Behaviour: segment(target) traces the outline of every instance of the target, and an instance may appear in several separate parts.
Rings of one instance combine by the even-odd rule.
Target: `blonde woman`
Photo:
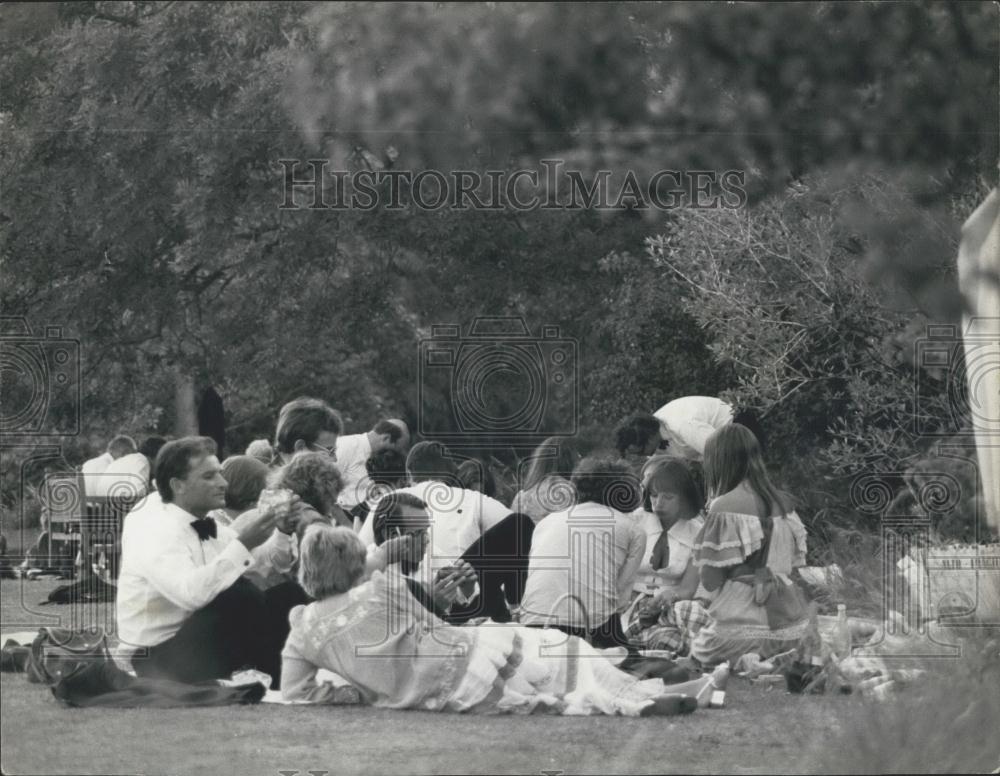
[[[300,582],[316,602],[294,608],[290,616],[291,630],[283,652],[282,691],[286,699],[324,703],[334,698],[334,686],[315,682],[319,668],[341,675],[357,689],[365,703],[386,708],[479,713],[542,711],[570,715],[602,714],[640,716],[686,713],[696,709],[695,697],[672,691],[658,679],[639,679],[620,670],[586,642],[554,630],[535,630],[513,625],[449,626],[415,598],[411,581],[395,570],[365,575],[365,548],[350,529],[317,524],[309,526],[301,546]],[[401,502],[398,514],[391,515],[392,531],[426,530],[430,520],[425,508]],[[430,594],[437,604],[446,603],[462,581],[461,572],[442,569]]]

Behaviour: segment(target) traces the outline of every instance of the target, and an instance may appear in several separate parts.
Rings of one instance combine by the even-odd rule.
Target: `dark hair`
[[[610,457],[592,456],[582,460],[574,470],[571,481],[577,492],[577,504],[592,502],[623,512],[630,512],[636,509],[641,502],[641,488],[638,480],[624,461]]]
[[[558,476],[569,479],[577,462],[578,452],[575,445],[568,440],[558,437],[549,437],[542,442],[532,454],[528,468],[521,489],[528,489],[533,487],[549,476]]]
[[[192,462],[217,453],[217,444],[212,438],[199,436],[190,436],[165,443],[160,450],[153,466],[156,486],[164,503],[172,503],[174,496],[170,483],[173,478],[184,479],[190,472]]]
[[[766,454],[767,450],[766,438],[758,417],[756,412],[750,408],[742,407],[734,410],[733,422],[742,425],[752,432],[759,444],[762,454]]]
[[[366,460],[365,467],[370,478],[374,483],[394,488],[403,486],[407,483],[406,464],[406,458],[401,452],[392,448],[387,448],[374,453]]]
[[[146,438],[142,444],[137,450],[152,461],[156,458],[160,450],[167,442],[166,438],[159,436],[151,436]]]
[[[689,465],[681,460],[664,456],[651,458],[643,468],[642,474],[643,492],[643,506],[646,511],[652,512],[651,496],[654,489],[658,491],[665,489],[678,494],[696,515],[704,509],[704,495],[696,477]],[[652,487],[655,482],[666,487]]]
[[[281,453],[293,454],[295,442],[300,439],[310,445],[315,443],[321,433],[325,431],[339,434],[343,433],[343,422],[339,413],[323,400],[306,397],[300,397],[284,405],[279,414],[276,432],[276,447]]]
[[[142,453],[150,461],[150,481],[155,483],[155,462],[159,452],[167,442],[166,438],[159,436],[151,436],[146,439],[139,448],[138,452]]]
[[[491,468],[485,463],[477,459],[468,459],[458,466],[456,476],[463,488],[478,491],[489,497],[494,498],[497,492],[496,481]]]
[[[401,492],[395,492],[386,495],[379,501],[371,518],[374,537],[377,545],[383,544],[388,538],[389,529],[399,525],[403,507],[426,510],[427,506],[425,502],[412,494]]]
[[[266,486],[266,482],[269,470],[267,466],[257,459],[246,455],[238,455],[227,458],[222,464],[222,473],[227,482],[225,498],[226,507],[233,509],[244,511],[249,509],[257,503],[261,492]]]
[[[420,442],[412,447],[407,457],[406,464],[407,474],[413,483],[430,480],[439,480],[444,481],[449,485],[456,485],[456,467],[454,461],[447,456],[447,449],[441,442]]]
[[[379,420],[372,429],[377,435],[388,435],[391,442],[396,444],[403,435],[403,428],[389,420]]]
[[[130,454],[137,452],[136,444],[133,438],[126,435],[117,435],[108,443],[107,450],[114,458],[118,458]]]
[[[635,446],[643,447],[654,434],[658,436],[661,428],[660,421],[651,414],[637,414],[626,419],[616,430],[616,447],[620,454],[624,455],[629,448]]]

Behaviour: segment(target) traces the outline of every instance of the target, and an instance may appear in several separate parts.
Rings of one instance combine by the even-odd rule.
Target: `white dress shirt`
[[[174,636],[188,616],[209,603],[221,592],[229,588],[253,563],[252,555],[227,526],[217,526],[217,537],[201,541],[190,523],[196,518],[174,504],[161,502],[158,507],[148,504],[130,513],[124,521],[121,567],[117,596],[118,636],[123,644],[136,647],[156,645]]]
[[[439,481],[426,481],[394,492],[411,494],[427,503],[431,519],[428,554],[422,566],[426,566],[428,559],[433,572],[452,564],[462,556],[470,546],[488,530],[511,514],[510,509],[498,501],[477,491],[449,486]],[[362,542],[367,546],[374,544],[373,518],[377,507],[377,503],[366,519],[359,533]]]
[[[717,398],[698,396],[689,396],[676,399],[666,404],[653,414],[661,423],[661,438],[669,443],[668,454],[673,456],[690,460],[701,460],[704,452],[705,442],[714,431],[732,422],[734,413],[731,405]]]
[[[627,607],[634,580],[646,548],[646,535],[628,516],[609,507],[589,502],[549,515],[536,525],[533,536],[526,588],[521,603],[519,622],[526,624],[557,624],[593,630]]]
[[[298,558],[298,539],[295,533],[286,534],[275,528],[267,540],[250,551],[254,561],[244,576],[260,589],[264,590],[294,579],[293,569]],[[257,511],[254,507],[238,515],[228,526],[234,532],[239,531],[249,521],[256,517]],[[314,515],[318,514],[313,510],[309,510]]]
[[[344,486],[338,499],[339,505],[349,510],[366,499],[369,481],[366,466],[366,462],[373,452],[367,433],[353,435],[338,436],[336,443],[336,452],[337,464],[344,480]]]
[[[162,509],[163,505],[162,499],[157,489],[152,489],[132,507],[131,511],[125,517],[126,522],[131,516],[149,511],[153,511],[157,512]]]
[[[149,459],[141,453],[132,453],[113,460],[101,473],[85,474],[84,480],[86,495],[94,497],[105,497],[116,494],[123,496],[134,494],[136,498],[143,496],[148,490],[150,467]]]
[[[83,463],[81,470],[84,475],[103,473],[108,466],[114,459],[109,452],[106,452],[96,457],[89,459]]]

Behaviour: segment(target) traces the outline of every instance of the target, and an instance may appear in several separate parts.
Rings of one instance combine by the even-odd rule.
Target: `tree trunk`
[[[198,431],[194,382],[194,378],[178,366],[175,370],[175,433],[178,437],[196,435]]]

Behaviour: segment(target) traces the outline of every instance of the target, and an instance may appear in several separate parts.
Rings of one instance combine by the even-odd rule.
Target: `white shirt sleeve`
[[[376,503],[366,517],[358,533],[359,538],[363,544],[367,547],[375,544],[373,524],[373,519],[375,512]]]
[[[716,429],[714,426],[699,420],[690,420],[683,422],[673,429],[685,444],[700,455],[704,455],[705,444],[707,440]]]
[[[240,541],[232,539],[215,559],[203,566],[196,565],[186,547],[176,542],[148,541],[139,550],[138,559],[151,586],[182,610],[195,611],[210,603],[218,594],[232,585],[253,564],[253,556]]]
[[[628,605],[631,592],[638,570],[642,562],[646,547],[646,534],[633,524],[628,523],[630,533],[625,561],[620,571],[617,581],[617,599],[618,609],[622,610]]]
[[[286,574],[290,572],[297,556],[297,543],[294,534],[285,534],[275,528],[270,537],[262,544],[250,551],[253,557],[255,570],[266,577],[270,569],[280,574]]]
[[[485,532],[496,525],[511,514],[511,509],[506,506],[494,498],[479,493],[479,509],[478,511],[481,523],[481,532]]]

